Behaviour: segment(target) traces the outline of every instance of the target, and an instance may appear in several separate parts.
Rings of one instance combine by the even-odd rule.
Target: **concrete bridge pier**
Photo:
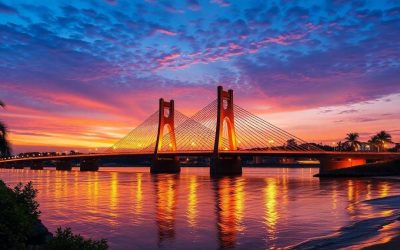
[[[348,168],[356,166],[363,165],[367,163],[366,159],[360,158],[343,158],[331,157],[327,156],[319,159],[320,163],[320,164],[319,174],[325,174],[338,169]]]
[[[33,170],[43,170],[43,163],[41,162],[32,162],[30,165],[30,169]]]
[[[99,169],[99,167],[98,160],[94,159],[84,159],[80,164],[80,171],[98,171]]]
[[[163,173],[180,173],[179,158],[175,156],[170,156],[172,157],[156,157],[153,159],[151,167],[150,172],[154,174]]]
[[[71,160],[62,159],[56,162],[56,170],[61,170],[68,171],[72,170],[72,164]]]
[[[24,163],[20,163],[16,162],[18,163],[13,163],[12,166],[14,169],[24,169],[25,168],[25,164]]]
[[[213,157],[211,162],[210,171],[210,175],[213,176],[228,176],[241,175],[242,173],[242,163],[240,157],[238,156],[232,155],[234,156],[225,156]]]
[[[1,168],[8,169],[12,169],[14,165],[14,163],[12,162],[5,162],[1,164]]]

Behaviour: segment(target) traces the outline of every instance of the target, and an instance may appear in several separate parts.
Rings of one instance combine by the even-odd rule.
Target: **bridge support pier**
[[[80,164],[80,171],[98,171],[99,169],[98,161],[94,159],[84,159]]]
[[[14,169],[24,169],[25,167],[26,166],[22,163],[18,163],[20,164],[17,163],[14,163],[13,166]]]
[[[214,152],[213,157],[211,163],[210,171],[210,175],[214,176],[229,175],[242,175],[242,163],[239,155],[225,155],[221,154],[220,150],[221,146],[225,150],[227,149],[226,146],[229,146],[229,150],[233,151],[237,150],[236,134],[234,122],[234,113],[233,94],[233,90],[224,91],[222,86],[218,86],[217,95],[218,96],[217,101],[217,116],[216,133],[214,147]],[[228,137],[228,141],[229,145],[223,145],[223,133],[224,123],[226,124]]]
[[[176,156],[163,155],[159,154],[163,146],[164,128],[167,127],[170,138],[169,149],[173,152],[177,150],[176,142],[174,126],[174,101],[166,102],[161,98],[159,101],[159,119],[157,139],[155,147],[154,157],[153,158],[151,167],[150,172],[154,174],[163,173],[180,173],[179,158]]]
[[[30,169],[33,170],[43,170],[43,164],[39,162],[32,162],[30,166]]]
[[[242,173],[242,162],[239,156],[227,156],[223,157],[219,156],[221,157],[215,158],[215,157],[212,159],[210,171],[210,175],[215,176],[222,176],[237,175],[241,175]]]
[[[173,157],[154,158],[152,162],[152,166],[151,167],[150,172],[154,174],[161,173],[180,173],[179,158],[178,160],[178,157],[171,156]]]
[[[72,164],[70,160],[60,160],[56,162],[56,170],[61,170],[68,171],[72,170]]]
[[[3,168],[8,169],[12,169],[14,165],[14,163],[12,162],[7,162],[3,164]]]
[[[325,174],[338,169],[348,168],[356,166],[363,165],[367,163],[366,159],[358,158],[343,158],[327,157],[323,157],[319,159],[320,163],[319,175],[320,174]]]

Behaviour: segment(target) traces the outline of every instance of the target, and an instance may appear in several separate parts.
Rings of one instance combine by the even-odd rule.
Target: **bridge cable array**
[[[313,144],[308,143],[268,122],[235,104],[234,106],[234,119],[236,134],[236,140],[237,150],[242,151],[322,151],[321,149]],[[175,109],[175,135],[177,151],[212,151],[214,147],[217,117],[217,100],[215,100],[190,117],[189,117]],[[126,136],[113,145],[107,152],[153,152],[155,147],[158,127],[158,110]],[[225,122],[221,141],[220,150],[225,150],[229,149],[228,131]],[[167,152],[172,150],[171,139],[168,132],[163,137],[161,151]]]

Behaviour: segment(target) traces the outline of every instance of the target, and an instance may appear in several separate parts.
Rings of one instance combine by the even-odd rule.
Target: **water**
[[[61,171],[49,170],[16,170],[0,169],[0,178],[13,187],[16,183],[32,181],[39,191],[38,198],[43,222],[53,232],[58,226],[71,227],[74,232],[91,238],[107,238],[112,249],[208,249],[234,248],[238,249],[311,248],[328,243],[325,247],[338,248],[356,248],[376,242],[386,241],[398,232],[397,212],[400,204],[395,204],[400,198],[378,199],[400,194],[400,184],[399,180],[379,179],[322,179],[311,177],[319,170],[315,169],[244,168],[243,177],[214,179],[209,177],[208,168],[183,168],[181,175],[151,175],[148,168],[103,168],[98,172]]]

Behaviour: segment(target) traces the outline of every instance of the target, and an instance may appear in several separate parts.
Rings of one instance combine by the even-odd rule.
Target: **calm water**
[[[35,187],[39,190],[38,199],[42,213],[41,218],[52,232],[59,226],[69,226],[76,233],[95,238],[107,238],[112,249],[219,249],[224,248],[247,249],[267,249],[291,247],[302,248],[312,248],[323,242],[332,241],[329,246],[333,248],[365,245],[377,241],[385,241],[395,234],[398,226],[396,220],[397,206],[392,202],[382,205],[363,201],[396,195],[400,194],[400,184],[399,180],[375,179],[335,179],[325,180],[312,177],[318,169],[256,169],[245,168],[243,177],[214,179],[208,177],[208,168],[183,168],[181,175],[149,175],[149,168],[103,168],[98,172],[91,172],[43,170],[12,170],[0,169],[0,178],[12,186],[19,182],[33,181]],[[349,236],[346,241],[339,237]],[[370,218],[383,218],[378,221]]]

